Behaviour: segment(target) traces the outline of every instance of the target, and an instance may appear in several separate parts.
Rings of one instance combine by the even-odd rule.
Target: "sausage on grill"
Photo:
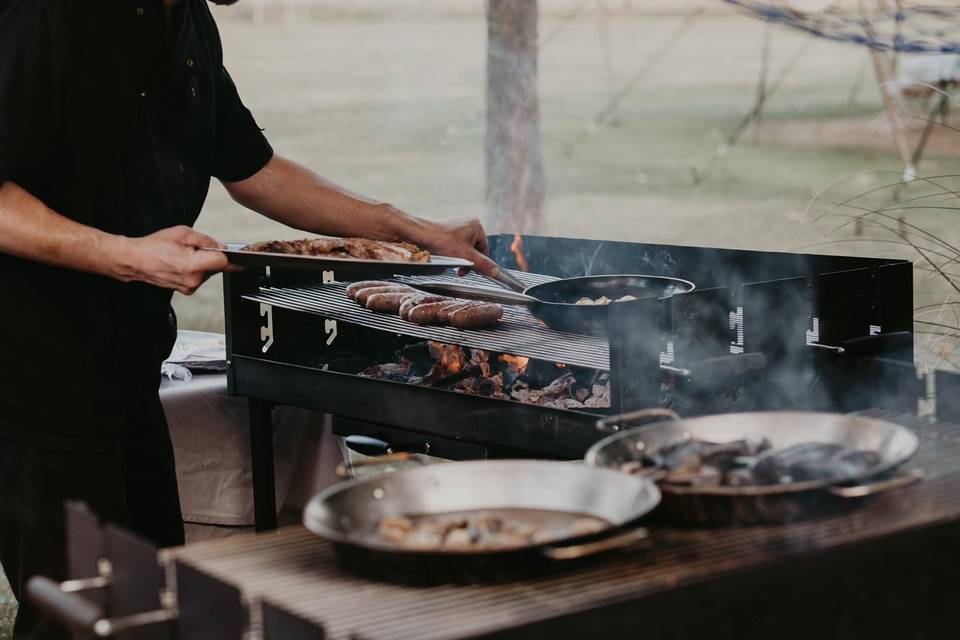
[[[440,323],[447,324],[449,323],[450,314],[458,310],[478,305],[483,303],[473,301],[455,300],[444,305],[438,313],[437,318]]]
[[[449,321],[452,326],[462,329],[485,328],[497,323],[502,317],[503,313],[503,309],[501,305],[492,303],[481,303],[481,304],[457,310],[450,314]]]
[[[438,315],[442,308],[448,305],[450,301],[443,301],[419,304],[413,307],[408,313],[407,319],[411,322],[421,325],[439,324]]]
[[[358,292],[363,289],[373,287],[378,287],[389,286],[396,283],[384,281],[369,281],[362,281],[353,283],[347,286],[346,291],[347,298],[355,299]]]
[[[413,288],[406,285],[387,285],[389,286],[371,287],[365,288],[356,293],[355,301],[362,305],[366,305],[367,300],[371,295],[383,293],[411,293],[415,291]]]
[[[365,304],[366,308],[372,311],[383,313],[397,313],[400,307],[402,300],[410,294],[402,292],[398,293],[379,293],[370,295],[367,299]]]
[[[409,314],[413,308],[421,304],[425,304],[437,302],[449,301],[450,299],[444,296],[425,294],[419,294],[408,298],[402,302],[399,312],[401,318],[406,320],[409,319]]]

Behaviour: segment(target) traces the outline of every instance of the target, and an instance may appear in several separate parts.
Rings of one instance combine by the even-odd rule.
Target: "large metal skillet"
[[[837,444],[852,450],[873,451],[878,454],[878,461],[857,475],[841,478],[812,480],[782,484],[740,486],[682,486],[659,482],[663,498],[657,514],[670,521],[699,525],[745,525],[791,521],[843,511],[857,505],[859,499],[893,490],[920,480],[921,470],[897,471],[918,449],[918,436],[900,425],[867,416],[811,412],[762,412],[725,414],[683,419],[666,409],[652,409],[604,418],[598,421],[598,430],[615,433],[596,443],[586,452],[585,463],[591,466],[618,469],[661,447],[691,438],[720,443],[752,438],[766,438],[775,450],[810,442]],[[634,424],[658,418],[669,419],[631,428]]]
[[[597,305],[575,304],[582,298],[596,299],[604,297],[614,300],[629,295],[639,299],[668,297],[680,293],[692,291],[695,287],[693,283],[682,279],[663,276],[635,275],[597,275],[559,279],[527,287],[512,279],[497,279],[501,284],[512,287],[513,291],[500,290],[446,282],[415,283],[416,288],[444,295],[473,300],[526,306],[534,316],[551,328],[560,331],[600,336],[606,336],[608,332],[609,305]]]
[[[646,538],[647,530],[636,527],[636,521],[654,508],[660,500],[660,492],[652,481],[576,463],[529,460],[443,462],[338,484],[314,497],[304,510],[304,526],[333,543],[338,562],[347,570],[378,579],[419,584],[499,579],[523,576],[568,566],[579,560],[610,550],[623,548]],[[381,519],[388,516],[414,517],[479,511],[501,512],[565,532],[572,521],[587,516],[607,522],[607,528],[591,535],[560,538],[544,543],[497,550],[413,550],[393,545],[376,534]]]

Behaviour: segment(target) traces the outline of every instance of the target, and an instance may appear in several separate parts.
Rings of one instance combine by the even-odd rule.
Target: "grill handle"
[[[530,306],[541,302],[536,298],[520,293],[499,289],[495,289],[445,282],[418,282],[413,285],[418,289],[441,295],[446,295],[464,299],[503,304]]]

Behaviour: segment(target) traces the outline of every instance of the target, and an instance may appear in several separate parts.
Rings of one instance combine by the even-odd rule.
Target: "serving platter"
[[[348,276],[426,275],[438,275],[452,269],[473,267],[473,263],[464,259],[435,255],[431,255],[429,262],[412,262],[359,259],[347,257],[314,256],[251,251],[243,250],[248,243],[238,242],[228,242],[226,249],[204,247],[200,250],[217,251],[225,254],[231,263],[244,266],[302,270],[333,271],[339,280],[344,280]]]

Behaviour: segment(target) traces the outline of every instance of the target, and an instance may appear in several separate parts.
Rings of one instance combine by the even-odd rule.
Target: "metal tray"
[[[201,248],[202,250],[219,251],[227,255],[230,262],[245,266],[260,266],[283,269],[326,271],[333,271],[339,280],[346,276],[428,275],[437,275],[442,274],[449,269],[473,267],[473,263],[463,259],[436,255],[432,255],[428,262],[385,261],[349,258],[336,258],[324,256],[311,256],[248,251],[242,250],[248,243],[236,242],[229,242],[225,250],[210,248]]]

